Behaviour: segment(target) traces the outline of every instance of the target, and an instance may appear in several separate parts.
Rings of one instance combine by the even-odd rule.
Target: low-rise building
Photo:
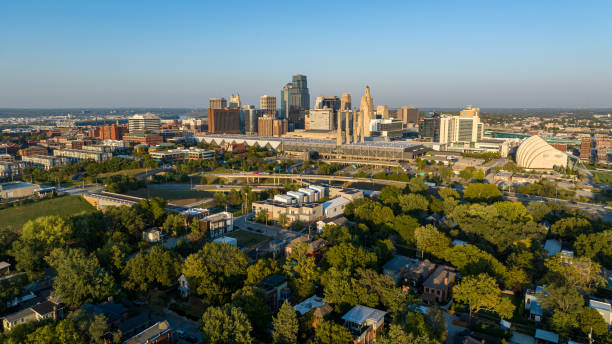
[[[232,213],[228,212],[222,212],[207,216],[199,220],[200,230],[207,232],[210,239],[214,239],[222,236],[229,232],[233,231],[233,217]]]
[[[344,326],[349,329],[349,330],[353,336],[354,344],[370,344],[375,343],[377,332],[384,327],[384,317],[387,312],[361,305],[356,305],[341,318],[344,320]]]
[[[173,149],[162,151],[154,151],[149,153],[153,159],[171,161],[196,160],[201,160],[210,159],[214,158],[215,154],[215,150],[209,150],[201,149],[194,147],[184,148]]]
[[[534,337],[537,341],[538,344],[558,344],[559,342],[559,335],[553,332],[548,331],[540,329],[536,329],[536,331]]]
[[[610,302],[591,299],[589,301],[589,307],[593,308],[594,309],[601,314],[608,327],[612,326],[612,306]]]
[[[144,231],[143,230],[142,237],[143,235],[143,240],[146,241],[150,243],[156,243],[161,241],[162,239],[162,233],[160,229],[156,228],[151,228],[151,229]]]
[[[330,225],[334,225],[341,226],[345,224],[348,220],[346,217],[342,216],[338,216],[338,217],[331,218],[327,218],[317,221],[317,230],[320,234],[322,232],[325,226]]]
[[[332,218],[340,216],[344,214],[344,210],[345,206],[351,202],[349,199],[342,197],[337,197],[333,199],[322,204],[324,216],[327,218]]]
[[[272,200],[267,200],[263,201],[253,202],[252,206],[254,214],[258,214],[263,211],[265,212],[268,220],[273,221],[278,221],[282,213],[286,216],[289,224],[297,221],[307,223],[314,222],[323,217],[323,209],[321,204],[315,203],[308,203],[299,205],[297,204],[288,204],[279,202]]]
[[[265,296],[265,302],[272,311],[275,311],[280,308],[280,307],[285,300],[289,299],[290,293],[287,282],[286,277],[280,274],[273,274],[263,279],[258,285],[260,289],[264,292]]]
[[[237,243],[237,239],[232,237],[224,236],[222,237],[220,237],[213,240],[213,242],[222,244],[223,243],[236,247],[238,246]]]
[[[22,198],[30,196],[35,192],[33,191],[40,189],[39,185],[17,181],[15,182],[10,182],[0,183],[0,199],[11,199]]]
[[[447,266],[438,266],[436,269],[423,284],[424,290],[422,297],[423,301],[427,303],[433,304],[446,302],[450,297],[452,286],[455,280],[457,274],[454,268]]]
[[[525,312],[528,312],[529,319],[536,322],[540,322],[544,313],[544,309],[542,308],[541,303],[544,298],[547,294],[542,286],[536,286],[535,290],[529,289],[525,292],[524,300],[524,304]]]
[[[11,264],[5,261],[0,261],[0,276],[2,276],[10,274],[10,270]]]
[[[17,177],[21,175],[22,173],[22,164],[18,163],[19,162],[7,161],[0,161],[0,179],[5,179]]]
[[[25,165],[46,170],[50,170],[54,167],[66,164],[67,162],[67,158],[59,156],[39,155],[28,155],[26,156],[22,156],[22,161]]]
[[[405,268],[412,263],[412,259],[405,256],[400,255],[396,255],[383,266],[383,274],[387,275],[393,278],[397,284],[401,279]]]
[[[541,181],[541,177],[537,175],[523,174],[516,173],[512,175],[511,179],[512,183],[517,184],[533,184],[538,183]]]
[[[71,161],[92,160],[96,162],[99,162],[111,159],[113,154],[109,152],[103,152],[87,150],[79,149],[56,149],[52,152],[54,156],[59,156],[64,157],[68,160]]]
[[[60,307],[60,305],[50,300],[47,300],[15,313],[9,314],[2,318],[2,323],[5,331],[11,330],[14,326],[34,321],[39,321],[51,318],[56,319],[61,319],[63,316],[63,311]]]
[[[170,344],[174,343],[174,332],[170,326],[169,322],[166,320],[156,323],[150,327],[123,342],[125,344]]]
[[[294,310],[300,315],[298,316],[303,316],[311,312],[312,312],[312,326],[316,328],[325,318],[329,314],[333,311],[333,309],[330,304],[326,302],[323,298],[314,295],[300,303],[294,306]]]

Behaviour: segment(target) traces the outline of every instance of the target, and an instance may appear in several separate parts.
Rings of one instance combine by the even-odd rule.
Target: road
[[[569,208],[578,209],[583,211],[588,212],[601,216],[604,221],[612,221],[612,210],[604,208],[604,206],[597,204],[586,203],[580,202],[571,202],[566,200],[554,198],[550,198],[538,196],[521,194],[510,192],[504,191],[504,198],[515,201],[527,202],[532,201],[554,202],[558,202],[563,204]]]
[[[229,179],[250,179],[254,180],[267,179],[277,179],[304,180],[325,181],[330,182],[334,181],[347,182],[361,182],[370,183],[374,182],[378,184],[382,184],[401,187],[400,188],[404,187],[409,183],[400,181],[364,178],[337,176],[303,174],[262,174],[264,173],[255,174],[251,172],[240,172],[236,173],[220,173],[202,174],[198,176],[205,176]]]
[[[82,186],[76,187],[70,187],[58,188],[57,191],[58,192],[64,193],[72,195],[81,195],[85,193],[102,191],[103,187],[104,186],[93,184],[88,184],[83,187]]]

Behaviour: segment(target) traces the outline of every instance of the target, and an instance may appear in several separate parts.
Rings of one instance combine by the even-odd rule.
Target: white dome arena
[[[551,169],[556,166],[567,167],[569,158],[567,153],[557,150],[540,137],[538,136],[532,136],[522,141],[517,150],[516,156],[516,160],[518,167],[529,169]]]

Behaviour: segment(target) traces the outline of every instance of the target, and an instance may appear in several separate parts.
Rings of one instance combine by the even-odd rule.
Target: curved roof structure
[[[569,155],[554,148],[539,136],[532,136],[523,140],[517,150],[516,156],[516,160],[518,167],[530,169],[551,169],[556,166],[567,167],[569,158]]]

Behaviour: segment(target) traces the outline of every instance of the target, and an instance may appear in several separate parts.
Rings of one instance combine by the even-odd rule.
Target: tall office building
[[[241,108],[241,102],[240,97],[238,93],[236,93],[236,95],[233,94],[230,96],[229,105],[230,108]]]
[[[360,122],[363,128],[363,135],[365,137],[371,137],[370,123],[373,118],[374,120],[374,113],[373,98],[371,97],[370,90],[369,86],[366,86],[365,92],[361,99],[360,107],[360,111],[362,114],[362,118]],[[362,136],[362,142],[363,138]]]
[[[209,108],[208,111],[208,134],[241,134],[240,121],[240,109],[232,108],[217,109]]]
[[[307,79],[305,75],[294,75],[291,82],[284,86],[281,92],[281,118],[287,119],[296,129],[304,129],[304,119],[306,112],[310,107],[310,100],[309,91],[307,85]]]
[[[397,112],[397,119],[401,120],[404,124],[413,123],[417,123],[419,119],[419,110],[416,108],[412,106],[405,106],[403,107],[398,109]]]
[[[434,142],[445,143],[459,143],[468,144],[481,141],[484,131],[484,127],[479,118],[479,109],[469,106],[461,111],[459,116],[451,116],[435,114],[426,116],[419,119],[419,134],[421,138],[430,140]]]
[[[311,130],[319,130],[330,131],[335,129],[336,123],[336,114],[333,109],[329,108],[325,108],[321,109],[310,109],[307,118],[306,129]]]
[[[147,113],[143,114],[137,114],[129,118],[128,122],[129,134],[141,134],[146,131],[155,133],[160,131],[161,122],[159,117],[151,113]]]
[[[227,100],[224,98],[210,98],[209,101],[209,109],[223,109],[227,107]]]
[[[279,137],[287,133],[288,129],[288,121],[285,119],[276,119],[270,115],[266,114],[258,118],[258,136]]]
[[[591,159],[592,139],[590,136],[586,136],[581,138],[580,154],[579,159],[585,161],[590,161]]]
[[[346,110],[350,110],[352,106],[351,101],[351,95],[348,93],[343,93],[341,97],[341,101],[340,110],[342,111]]]
[[[382,119],[389,119],[389,110],[388,105],[378,105],[376,108],[376,113],[379,117],[380,115]]]
[[[276,116],[277,107],[276,106],[276,97],[274,96],[264,95],[260,97],[260,108],[262,113],[267,114],[271,114],[272,116]]]
[[[244,130],[246,135],[258,135],[258,123],[259,111],[252,105],[245,105],[241,108],[244,114],[245,122]]]

